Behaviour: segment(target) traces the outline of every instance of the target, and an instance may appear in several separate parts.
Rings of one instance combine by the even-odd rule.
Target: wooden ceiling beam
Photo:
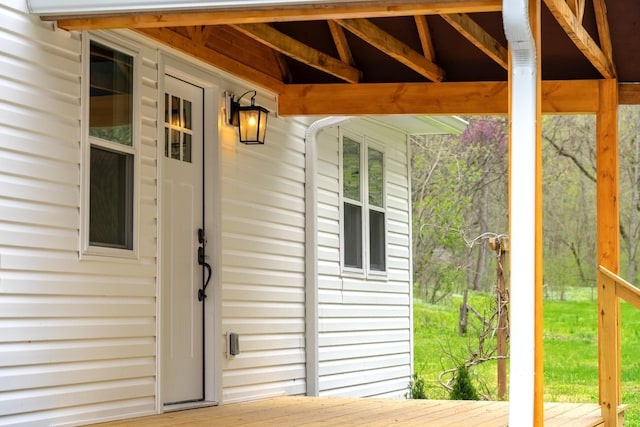
[[[492,36],[488,33],[470,17],[466,14],[451,14],[441,15],[441,17],[457,30],[463,36],[502,67],[508,70],[508,56],[507,49],[503,46]]]
[[[600,73],[606,79],[616,78],[616,73],[615,68],[612,62],[595,42],[584,28],[567,4],[565,0],[544,0],[544,2],[555,18],[577,47]]]
[[[424,56],[393,36],[378,27],[367,19],[339,19],[336,22],[357,36],[373,46],[411,69],[433,81],[442,81],[445,74],[443,70]]]
[[[314,4],[290,6],[241,8],[191,12],[192,11],[116,14],[118,15],[72,16],[43,16],[42,19],[58,21],[58,26],[63,29],[76,30],[130,28],[148,28],[205,25],[214,25],[319,20],[346,18],[364,18],[459,13],[494,12],[502,10],[502,0],[372,0],[365,2],[348,4],[328,1],[321,4]]]
[[[163,28],[150,28],[148,29],[139,29],[138,32],[188,55],[210,64],[222,70],[237,76],[275,93],[279,93],[283,91],[285,86],[283,82],[258,70],[253,67],[246,65],[231,58],[226,55],[196,44],[190,39],[169,29]]]
[[[609,25],[607,15],[606,5],[604,0],[593,0],[594,8],[600,43],[600,47],[607,58],[613,63],[613,51]]]
[[[342,62],[346,63],[354,67],[355,62],[343,28],[333,20],[327,21],[332,37],[340,58]]]
[[[582,22],[584,14],[585,6],[585,0],[567,0],[567,4],[576,17],[579,22]]]
[[[231,26],[234,28],[257,41],[279,52],[311,67],[332,75],[350,83],[358,83],[361,77],[361,72],[352,66],[304,44],[289,36],[280,32],[268,24],[242,24]]]
[[[422,114],[443,115],[466,114],[471,115],[494,114],[508,114],[508,88],[506,82],[449,83],[355,84],[287,85],[279,97],[278,114],[285,116],[328,115],[365,115]],[[577,81],[546,81],[542,82],[543,113],[595,113],[598,108],[598,94],[599,88],[597,80],[581,80]]]
[[[426,16],[422,15],[416,15],[414,19],[421,43],[422,48],[425,58],[432,62],[436,62],[436,58],[435,51],[432,40]]]

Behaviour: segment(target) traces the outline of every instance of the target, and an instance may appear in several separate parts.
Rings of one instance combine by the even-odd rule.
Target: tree
[[[469,287],[473,289],[486,289],[492,281],[484,275],[488,262],[486,242],[471,248],[466,244],[467,236],[479,235],[493,229],[506,231],[507,219],[507,165],[506,122],[504,118],[488,117],[474,118],[470,119],[468,129],[461,136],[435,135],[414,137],[412,143],[413,195],[413,247],[416,294],[433,303],[453,292],[460,292]]]
[[[469,219],[477,227],[474,231],[476,235],[484,235],[490,231],[490,224],[495,227],[506,227],[507,206],[506,202],[507,186],[507,144],[508,140],[506,118],[487,116],[472,119],[460,138],[461,146],[467,153],[467,166],[469,170],[474,171],[477,178],[474,185],[471,189],[472,201],[475,209],[471,210]],[[487,266],[488,250],[486,241],[482,241],[478,247],[478,253],[475,262],[475,269],[470,269],[470,287],[474,290],[484,289],[485,270]],[[490,212],[491,207],[497,208]],[[490,214],[493,220],[490,222]]]
[[[479,400],[478,394],[472,382],[467,368],[465,364],[461,364],[457,369],[452,389],[450,393],[450,400]]]

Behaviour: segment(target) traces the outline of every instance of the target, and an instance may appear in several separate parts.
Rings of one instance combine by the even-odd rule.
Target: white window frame
[[[387,173],[386,154],[383,145],[376,142],[368,137],[351,133],[340,127],[339,138],[339,177],[340,199],[339,203],[340,217],[340,230],[341,234],[340,243],[340,258],[342,274],[348,277],[363,277],[373,279],[386,279],[388,272],[388,214],[386,189]],[[345,251],[346,247],[345,236],[345,207],[345,202],[361,207],[362,243],[362,268],[357,268],[345,265]],[[360,143],[360,201],[355,201],[344,196],[344,180],[343,176],[344,168],[343,145],[345,137]],[[370,252],[370,232],[369,211],[372,209],[384,214],[384,248],[385,252],[384,256],[385,270],[374,270],[370,268],[371,261]],[[368,157],[369,147],[382,153],[383,159],[383,207],[371,206],[369,202],[369,178]]]
[[[80,259],[104,259],[115,258],[137,260],[139,255],[139,168],[140,157],[139,153],[140,129],[140,87],[141,83],[140,66],[142,58],[140,48],[118,37],[106,36],[99,34],[83,32],[82,43],[82,80],[81,103],[82,107],[81,132],[81,196],[80,215],[81,219],[80,236]],[[132,249],[119,248],[91,245],[89,236],[90,232],[90,172],[91,150],[92,146],[124,154],[129,154],[133,156],[132,232]],[[133,61],[132,114],[132,145],[130,146],[89,136],[90,75],[90,45],[92,41],[132,57]]]

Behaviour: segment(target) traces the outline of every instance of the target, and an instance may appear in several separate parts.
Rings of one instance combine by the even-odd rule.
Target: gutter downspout
[[[536,48],[529,19],[528,0],[503,0],[503,16],[504,28],[511,52],[511,138],[510,207],[510,299],[511,309],[510,357],[509,426],[534,426],[535,366],[535,305],[536,203],[536,129],[537,67]]]
[[[305,272],[305,318],[306,392],[307,396],[319,396],[319,344],[318,340],[319,328],[318,305],[318,263],[317,234],[318,230],[317,211],[317,135],[325,128],[337,125],[351,119],[351,117],[330,116],[313,122],[307,129],[305,135],[306,152],[305,157]]]

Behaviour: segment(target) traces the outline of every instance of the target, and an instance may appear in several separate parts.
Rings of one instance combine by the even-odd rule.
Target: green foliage
[[[456,372],[453,387],[450,393],[450,400],[479,400],[478,394],[471,380],[468,369],[463,363],[458,368]]]
[[[409,392],[404,395],[408,399],[428,399],[425,388],[425,380],[417,373],[413,373],[412,379],[409,383]]]
[[[597,303],[591,296],[591,289],[585,288],[571,289],[567,288],[565,294],[567,301],[547,300],[544,304],[544,350],[545,402],[556,402],[596,403],[598,398],[597,351]],[[448,399],[448,394],[438,382],[438,375],[449,366],[450,360],[464,360],[468,345],[468,338],[457,336],[458,308],[462,298],[454,295],[435,306],[420,300],[414,300],[414,366],[421,366],[420,376],[424,381],[424,392],[432,399]],[[628,404],[624,426],[640,426],[640,363],[637,356],[640,352],[640,330],[634,326],[640,324],[640,310],[626,303],[621,303],[621,349],[622,391],[623,403]],[[474,367],[473,377],[476,384],[485,384],[488,390],[482,389],[483,395],[487,390],[494,396],[497,388],[496,379],[496,365],[493,361]],[[486,300],[493,297],[489,294],[470,292],[469,303],[475,307],[482,307]]]

